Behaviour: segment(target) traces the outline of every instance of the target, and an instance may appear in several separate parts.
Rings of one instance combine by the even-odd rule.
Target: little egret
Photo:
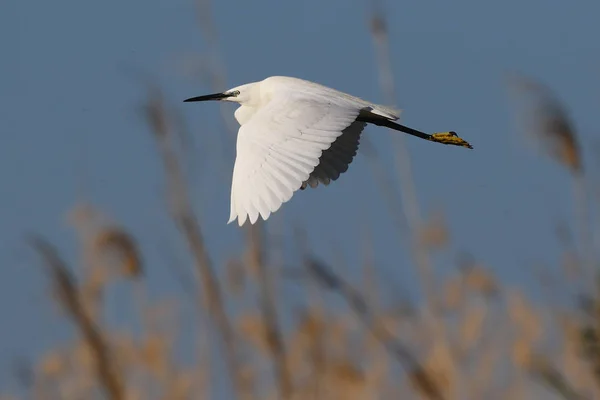
[[[309,186],[314,188],[320,183],[327,185],[347,170],[357,152],[360,136],[367,123],[383,126],[434,142],[471,148],[470,144],[451,132],[427,134],[393,122],[399,118],[400,110],[371,103],[345,93],[311,82],[296,78],[276,76],[242,85],[223,92],[190,98],[183,102],[215,100],[237,102],[241,106],[233,113],[240,126],[237,137],[236,154],[232,180],[229,224],[237,218],[240,227],[248,219],[253,225],[260,215],[265,221],[285,203],[290,200],[294,192]]]

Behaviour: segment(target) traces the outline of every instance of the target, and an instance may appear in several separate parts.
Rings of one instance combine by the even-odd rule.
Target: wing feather
[[[283,92],[280,96],[275,96],[239,128],[236,149],[236,159],[232,176],[230,223],[237,218],[241,227],[248,219],[253,225],[260,216],[265,220],[284,203],[290,200],[294,192],[304,186],[307,181],[316,186],[319,181],[328,180],[330,176],[337,178],[347,165],[346,158],[340,155],[332,156],[325,160],[326,166],[312,178],[311,174],[318,170],[323,161],[321,157],[343,133],[345,129],[353,125],[362,108],[351,102],[338,101],[334,104],[325,100],[317,100]],[[344,145],[344,139],[335,154],[348,154],[344,147],[352,148],[352,144]]]
[[[314,189],[320,183],[328,186],[332,180],[338,179],[341,174],[347,171],[349,165],[353,160],[356,155],[358,148],[360,136],[366,125],[364,122],[355,121],[354,123],[344,130],[341,136],[336,139],[329,149],[325,150],[320,157],[320,161],[308,178],[302,185],[301,190],[309,186]]]

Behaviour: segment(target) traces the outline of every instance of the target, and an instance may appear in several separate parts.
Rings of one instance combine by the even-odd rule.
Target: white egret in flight
[[[399,118],[400,111],[392,108],[371,103],[345,93],[311,82],[291,77],[273,76],[260,81],[239,86],[223,92],[185,99],[185,102],[216,100],[236,102],[240,104],[234,115],[240,126],[237,137],[236,156],[232,179],[229,224],[237,218],[240,227],[248,219],[253,225],[260,215],[264,221],[284,203],[290,200],[294,192],[309,186],[313,188],[320,183],[327,185],[347,170],[357,152],[360,136],[367,123],[383,126],[434,142],[472,148],[470,144],[451,132],[427,134],[393,122]]]

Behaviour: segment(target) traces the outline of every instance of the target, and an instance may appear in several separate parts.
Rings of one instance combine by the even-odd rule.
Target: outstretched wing
[[[285,202],[289,201],[295,191],[299,189],[315,169],[323,152],[328,149],[342,135],[342,131],[354,123],[362,107],[350,103],[340,102],[335,103],[309,98],[298,97],[286,93],[279,96],[274,96],[269,103],[256,112],[249,121],[240,127],[238,134],[231,192],[231,209],[229,223],[237,219],[241,227],[248,217],[251,223],[255,223],[259,215],[265,220]]]

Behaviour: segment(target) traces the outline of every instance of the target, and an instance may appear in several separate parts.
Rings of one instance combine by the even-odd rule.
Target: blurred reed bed
[[[592,242],[586,202],[575,202],[583,216],[578,222],[581,234],[573,242],[582,246],[565,255],[564,276],[554,276],[542,285],[549,292],[564,291],[573,295],[571,306],[558,306],[551,302],[536,304],[526,294],[497,280],[489,267],[468,256],[458,259],[450,277],[442,281],[437,280],[430,253],[451,248],[452,233],[447,229],[442,214],[422,218],[412,181],[409,155],[400,140],[394,143],[399,180],[387,174],[366,142],[367,156],[390,207],[389,212],[398,225],[401,239],[412,253],[423,294],[422,300],[389,302],[384,289],[374,285],[377,267],[367,256],[364,266],[365,280],[351,283],[342,276],[344,265],[315,257],[302,235],[289,239],[301,244],[301,256],[275,265],[277,246],[262,224],[246,228],[246,252],[231,257],[225,265],[215,265],[205,242],[202,224],[192,206],[186,182],[179,117],[169,110],[158,88],[151,88],[143,111],[164,168],[170,216],[191,257],[193,315],[181,315],[177,302],[151,301],[146,297],[144,254],[129,230],[86,203],[71,212],[71,221],[80,238],[81,258],[70,266],[49,238],[33,236],[28,239],[53,289],[53,297],[74,332],[72,340],[47,351],[37,361],[19,363],[14,370],[20,394],[4,394],[0,399],[221,399],[528,399],[533,398],[600,399],[600,292],[597,285],[593,248],[581,244]],[[519,77],[516,87],[534,97],[535,107],[526,112],[531,123],[525,128],[574,179],[574,196],[585,195],[583,161],[577,134],[561,104],[535,81]],[[137,333],[111,327],[104,319],[105,290],[116,281],[126,282],[133,295],[142,331]],[[395,97],[385,18],[374,6],[369,22],[378,57],[383,92],[391,102]],[[206,323],[196,325],[190,351],[197,352],[196,363],[182,363],[176,356],[178,320],[194,320],[199,314]],[[211,75],[219,87],[224,80],[218,57],[214,28],[206,19],[206,4],[199,12],[211,44]],[[302,308],[290,309],[278,288],[293,283],[303,292]],[[341,309],[324,299],[334,296],[344,301]],[[232,314],[226,304],[238,305],[244,312]],[[398,200],[390,182],[399,187],[404,198]],[[290,324],[284,324],[281,315],[292,316]],[[579,283],[573,291],[570,282]]]
[[[236,361],[225,369],[214,367],[208,354],[198,358],[198,365],[181,365],[174,353],[175,335],[171,327],[173,310],[160,303],[140,302],[141,335],[113,329],[103,321],[103,292],[117,280],[126,280],[134,291],[135,285],[144,286],[143,262],[134,238],[122,227],[113,224],[97,228],[82,244],[85,254],[78,266],[68,265],[48,239],[30,237],[31,248],[36,252],[52,286],[55,300],[76,333],[71,341],[50,350],[31,365],[23,398],[42,399],[192,399],[213,398],[366,399],[383,398],[466,399],[499,398],[597,398],[600,379],[600,309],[596,291],[581,295],[580,308],[566,309],[535,307],[526,294],[502,285],[486,267],[469,258],[460,261],[453,275],[441,284],[436,300],[436,317],[444,327],[445,340],[440,340],[437,325],[430,325],[426,305],[418,303],[385,303],[379,288],[346,281],[338,272],[344,267],[315,258],[308,250],[294,268],[292,278],[305,288],[305,306],[300,310],[281,309],[281,293],[261,294],[274,311],[294,314],[294,325],[282,329],[266,316],[260,301],[237,316],[211,317],[211,323],[198,329],[211,329],[219,334],[211,336],[212,357],[222,359],[229,350]],[[238,304],[255,303],[251,294],[266,290],[248,256],[232,260],[227,266],[227,278],[218,283],[221,296]],[[439,220],[421,235],[424,247],[429,250],[447,246],[448,233]],[[210,383],[211,376],[225,370],[227,375],[224,386],[242,385],[235,392]],[[343,299],[347,307],[342,310],[318,300],[333,294]],[[223,339],[221,323],[215,318],[226,318],[232,344]],[[216,307],[207,300],[199,302],[195,312],[211,314],[209,307]],[[365,263],[365,273],[372,274],[377,266]]]

